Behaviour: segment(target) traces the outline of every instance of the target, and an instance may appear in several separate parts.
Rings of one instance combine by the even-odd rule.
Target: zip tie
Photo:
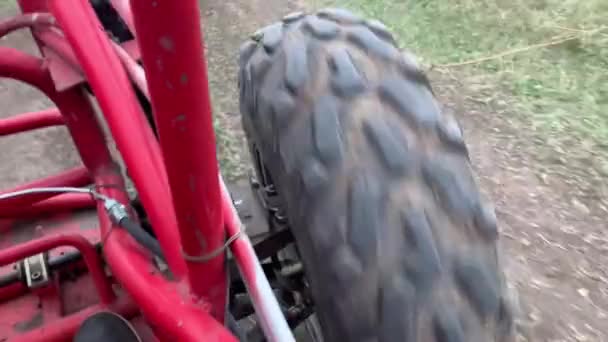
[[[197,256],[193,256],[188,254],[182,249],[182,254],[185,260],[191,262],[205,263],[217,257],[223,252],[235,241],[245,232],[245,226],[241,224],[241,228],[234,234],[229,238],[226,241],[223,245],[212,251],[208,253],[201,255]]]

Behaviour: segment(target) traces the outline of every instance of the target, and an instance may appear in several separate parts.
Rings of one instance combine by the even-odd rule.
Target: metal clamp
[[[38,288],[47,285],[49,282],[49,270],[46,255],[45,253],[41,253],[29,257],[23,260],[23,269],[27,286],[30,288]]]

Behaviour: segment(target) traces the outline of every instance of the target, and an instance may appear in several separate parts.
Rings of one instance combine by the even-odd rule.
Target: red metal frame
[[[166,165],[177,217],[183,253],[192,256],[208,254],[222,245],[225,235],[222,225],[222,218],[215,143],[206,71],[200,26],[199,9],[196,1],[181,1],[177,3],[162,1],[155,2],[136,0],[132,2],[136,28],[140,35],[139,43],[145,68],[149,75],[148,81],[162,152]],[[226,304],[226,275],[224,265],[224,254],[205,262],[187,262],[189,285],[194,295],[199,296],[210,303],[216,319],[224,320],[224,308]],[[195,276],[205,273],[205,277]]]
[[[40,128],[63,125],[64,123],[61,113],[56,109],[49,109],[43,111],[28,113],[26,113],[0,121],[0,136],[7,135]]]
[[[172,275],[171,279],[157,271],[148,252],[135,242],[128,233],[112,225],[101,204],[97,202],[104,257],[113,277],[127,294],[115,294],[99,267],[99,261],[90,242],[79,236],[49,236],[0,250],[0,266],[48,249],[68,245],[77,247],[82,253],[102,300],[100,304],[54,322],[52,327],[30,331],[19,337],[25,341],[56,341],[69,339],[80,322],[97,310],[112,309],[129,316],[136,315],[133,302],[160,339],[184,341],[235,341],[234,337],[224,328],[227,294],[227,278],[224,252],[202,263],[186,256],[203,256],[222,248],[227,235],[240,234],[241,223],[225,186],[219,174],[198,5],[196,0],[165,1],[131,0],[132,13],[127,0],[110,0],[137,40],[120,46],[108,39],[88,2],[84,0],[19,0],[23,15],[0,22],[0,36],[19,28],[29,27],[44,56],[40,59],[10,48],[0,47],[0,75],[25,82],[41,90],[56,104],[57,108],[0,120],[0,136],[55,125],[66,125],[83,161],[84,167],[28,184],[17,189],[41,186],[81,186],[93,181],[100,192],[128,205],[122,177],[112,160],[91,104],[81,87],[58,81],[64,69],[52,69],[53,60],[84,76],[93,91],[151,222]],[[243,234],[230,246],[234,254],[269,341],[293,341],[292,336],[247,237]],[[89,207],[96,204],[88,195],[76,194],[50,195],[45,193],[0,202],[0,217],[18,217],[68,209]],[[152,103],[159,140],[154,134],[131,87],[132,81]],[[2,292],[3,296],[20,295],[21,289],[11,288]],[[142,54],[143,70],[133,59]]]

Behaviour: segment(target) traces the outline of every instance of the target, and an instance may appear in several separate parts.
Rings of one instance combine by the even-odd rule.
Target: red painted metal
[[[52,176],[41,179],[22,185],[1,193],[5,193],[23,190],[38,187],[50,187],[73,186],[85,186],[91,183],[91,178],[87,169],[83,167],[77,167]],[[54,196],[54,193],[42,193],[38,194],[34,194],[3,200],[0,204],[0,209],[5,208],[13,208],[18,206],[25,205],[40,201]],[[2,73],[0,69],[0,76]]]
[[[102,235],[107,238],[104,250],[107,261],[116,277],[130,294],[134,297],[149,321],[158,328],[161,335],[172,336],[181,341],[199,341],[209,336],[224,341],[234,341],[233,337],[218,322],[213,319],[197,304],[191,301],[185,284],[169,284],[161,275],[150,272],[154,269],[147,253],[124,231],[114,228],[110,234],[110,225],[108,219],[103,213],[100,218],[102,225]],[[0,75],[9,75],[14,78],[25,80],[45,91],[56,103],[62,112],[77,115],[65,115],[66,122],[80,151],[85,165],[96,174],[96,184],[100,186],[100,190],[125,203],[127,199],[122,189],[122,178],[112,168],[108,168],[110,161],[99,127],[94,126],[94,116],[87,112],[87,102],[81,102],[84,98],[80,92],[76,91],[57,94],[44,83],[50,80],[42,67],[42,63],[35,58],[8,48],[0,48]],[[79,110],[70,106],[80,106]],[[66,98],[71,94],[75,98]],[[6,60],[13,60],[12,64]],[[103,208],[98,209],[103,212]]]
[[[141,53],[139,49],[139,47],[136,41],[134,40],[130,40],[132,41],[127,41],[122,43],[121,45],[126,52],[135,60],[140,60],[141,58]]]
[[[29,13],[7,18],[1,21],[0,22],[0,38],[18,29],[29,27],[38,27],[51,26],[55,24],[55,20],[50,14],[46,13]]]
[[[125,232],[114,228],[105,243],[104,253],[114,275],[135,299],[150,322],[159,328],[161,334],[179,337],[179,341],[199,341],[206,336],[207,332],[223,341],[233,341],[232,336],[219,324],[197,305],[191,302],[188,293],[187,286],[171,285],[162,276],[149,273],[154,268],[147,253]],[[77,90],[55,93],[49,76],[43,67],[43,61],[12,49],[0,47],[0,76],[6,76],[27,82],[37,87],[48,95],[65,115],[66,123],[79,150],[84,163],[96,176],[96,184],[102,187],[100,191],[108,193],[126,204],[126,198],[122,186],[122,179],[110,166],[111,161],[102,135],[96,124],[92,110],[81,92]],[[111,231],[108,218],[104,214],[100,215],[103,237]],[[163,196],[161,191],[155,195]],[[103,208],[98,209],[103,213]]]
[[[193,301],[186,282],[168,283],[163,277],[144,257],[148,254],[123,230],[112,226],[107,216],[100,214],[100,227],[102,236],[107,236],[104,251],[107,261],[111,266],[114,275],[138,304],[147,320],[151,322],[156,334],[168,341],[237,341],[218,321],[207,313],[208,307],[198,301]],[[99,189],[103,194],[116,199],[125,204],[127,199],[124,193],[113,188],[106,187]],[[118,175],[107,174],[97,181],[101,183],[116,183],[121,181]]]
[[[196,0],[164,1],[131,0],[135,16],[130,13],[128,0],[111,0],[112,4],[139,41],[126,42],[123,48],[111,42],[102,30],[88,2],[83,0],[18,0],[23,11],[52,12],[63,32],[50,26],[52,17],[45,13],[40,19],[31,13],[5,26],[5,31],[30,26],[35,39],[48,62],[8,48],[0,47],[0,77],[9,77],[29,83],[44,92],[57,106],[87,169],[101,192],[127,205],[128,201],[121,176],[111,158],[91,105],[78,83],[78,76],[62,81],[62,70],[72,68],[75,75],[84,75],[95,95],[140,196],[163,250],[174,280],[170,281],[153,266],[149,252],[136,243],[127,232],[111,224],[101,203],[97,203],[104,256],[113,276],[137,304],[156,335],[163,340],[194,341],[235,341],[234,337],[223,327],[227,289],[224,253],[206,262],[185,262],[182,252],[194,256],[204,255],[224,245],[226,230],[231,236],[240,230],[240,222],[224,185],[218,178],[218,170],[198,5]],[[231,247],[250,291],[264,329],[270,341],[293,341],[291,335],[247,237],[243,234]],[[105,276],[91,260],[98,257],[85,237],[62,236],[45,237],[0,251],[0,263],[23,257],[25,253],[56,247],[54,243],[81,243],[80,247],[89,249],[85,258],[105,303],[114,299]],[[68,194],[53,197],[41,196],[0,203],[0,215],[11,209],[15,215],[35,214],[95,204],[87,195]],[[19,341],[51,341],[68,340],[85,317],[103,306],[94,306],[22,336]],[[149,126],[132,90],[127,74],[152,102],[160,140],[160,145]],[[15,132],[60,122],[49,114],[48,121],[25,117],[14,118],[12,122],[0,121],[0,132]],[[1,294],[18,294],[24,288],[2,288]],[[139,54],[138,43],[147,73],[134,61]],[[40,181],[47,186],[67,180],[59,178]],[[52,78],[48,70],[54,65],[63,66],[54,70]]]
[[[245,235],[233,242],[231,248],[237,260],[238,265],[259,317],[259,320],[262,325],[267,337],[270,336],[270,341],[289,341],[294,338],[286,323],[279,305],[260,265],[254,250],[248,237]],[[220,175],[221,199],[222,211],[225,222],[226,230],[230,235],[237,234],[242,224],[230,197],[228,190]],[[139,74],[140,82],[147,85],[145,75]]]
[[[1,287],[0,288],[0,303],[2,303],[9,300],[14,298],[26,292],[27,291],[27,287],[21,282],[17,282],[7,286]],[[2,337],[1,334],[0,337]]]
[[[134,0],[132,4],[144,65],[146,72],[162,150],[167,167],[184,253],[191,256],[201,256],[220,248],[224,241],[225,234],[222,224],[215,141],[212,123],[210,101],[200,25],[199,9],[196,0],[182,0],[178,2],[157,2]],[[189,280],[193,293],[212,303],[214,317],[223,321],[227,289],[224,254],[205,262],[188,261]]]
[[[243,279],[246,285],[260,323],[267,339],[270,341],[277,341],[284,342],[295,341],[292,333],[283,315],[276,298],[264,273],[250,241],[247,235],[242,232],[243,226],[240,220],[237,210],[234,206],[228,190],[220,176],[219,178],[221,190],[221,201],[226,230],[230,236],[240,234],[238,238],[230,245]]]
[[[0,136],[13,134],[15,133],[52,126],[63,125],[63,119],[60,112],[56,109],[43,110],[43,111],[27,113],[22,114],[4,119],[0,119]]]
[[[0,218],[16,218],[37,216],[50,213],[75,210],[79,209],[94,208],[97,202],[88,194],[76,193],[68,193],[54,196],[50,198],[28,205],[19,205],[12,207],[4,205],[0,206]]]
[[[119,314],[128,319],[136,316],[139,312],[136,304],[125,297],[121,297],[115,302],[109,305],[102,304],[89,307],[74,314],[67,316],[29,332],[16,336],[9,341],[14,342],[63,342],[70,341],[79,327],[85,319],[96,313],[106,311],[111,311]]]
[[[75,0],[50,1],[51,7],[58,22],[63,29],[77,57],[98,100],[114,139],[120,147],[122,156],[138,191],[172,272],[178,277],[185,276],[185,264],[180,252],[181,244],[175,226],[176,220],[160,151],[150,127],[146,124],[144,115],[136,99],[120,61],[107,37],[97,28],[99,24],[92,10],[86,3]]]
[[[17,0],[22,10],[22,12],[48,12],[47,0]]]
[[[51,28],[49,29],[43,29],[35,31],[35,37],[39,39],[45,46],[51,49],[67,62],[71,66],[78,71],[80,69],[80,65],[77,58],[72,49],[68,43],[65,39],[56,29]]]
[[[75,88],[61,92],[57,92],[45,64],[42,59],[31,56],[12,48],[0,47],[0,77],[9,77],[27,83],[37,88],[50,98],[56,105],[64,117],[66,124],[70,121],[79,121],[78,116],[93,118],[95,114],[88,100],[80,89]],[[91,120],[83,120],[79,126],[73,129],[68,125],[72,138],[75,142],[85,166],[94,175],[100,163],[95,164],[91,161],[98,161],[103,157],[102,167],[108,167],[112,162],[100,132],[97,133],[98,127],[96,122]],[[101,141],[97,135],[101,135]]]
[[[123,47],[115,43],[114,45],[116,52],[129,76],[146,98],[150,100],[150,96],[144,70],[129,54]]]
[[[12,247],[6,248],[0,251],[0,265],[4,265],[18,261],[29,256],[62,246],[70,246],[79,250],[85,262],[94,281],[101,303],[108,304],[114,300],[115,296],[105,275],[102,268],[100,259],[93,245],[83,237],[79,235],[58,235],[60,236],[48,237],[23,243]]]
[[[46,62],[48,69],[57,91],[60,92],[85,83],[86,82],[84,74],[74,66],[68,62],[53,50],[45,46],[41,46],[41,50]]]
[[[56,54],[74,70],[78,74],[82,72],[81,66],[76,56],[68,43],[63,36],[53,29],[42,29],[36,31],[36,35],[45,46],[51,49],[52,53],[44,53],[49,57],[54,57],[53,53]],[[148,93],[147,84],[141,80],[145,78],[143,68],[137,64],[132,54],[125,49],[131,45],[125,45],[126,47],[116,43],[112,42],[117,55],[129,76],[143,93],[149,97]]]

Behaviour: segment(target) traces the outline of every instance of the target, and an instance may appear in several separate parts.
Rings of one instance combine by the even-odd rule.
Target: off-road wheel
[[[312,15],[296,13],[255,33],[240,49],[240,108],[247,137],[282,200],[311,289],[325,341],[504,341],[510,337],[513,318],[506,300],[506,287],[497,247],[498,235],[496,219],[492,206],[481,198],[473,176],[461,129],[453,115],[441,112],[427,79],[410,54],[399,51],[392,36],[380,22],[365,20],[345,10],[327,9]]]

